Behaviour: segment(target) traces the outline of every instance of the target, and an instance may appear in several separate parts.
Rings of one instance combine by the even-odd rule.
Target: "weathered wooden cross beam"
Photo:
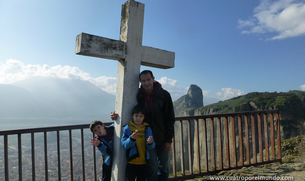
[[[122,134],[122,125],[126,125],[131,118],[131,111],[133,106],[137,104],[136,97],[137,91],[138,93],[139,83],[138,76],[140,72],[140,65],[166,69],[175,67],[174,66],[175,53],[150,47],[142,46],[143,27],[144,19],[144,4],[131,0],[129,0],[122,5],[120,35],[120,41],[83,33],[82,33],[77,36],[76,45],[76,54],[96,57],[115,60],[118,60],[117,84],[116,93],[116,103],[115,110],[120,116],[115,123],[114,148],[112,173],[112,180],[125,180],[125,168],[126,164],[125,151],[120,145],[120,141]]]

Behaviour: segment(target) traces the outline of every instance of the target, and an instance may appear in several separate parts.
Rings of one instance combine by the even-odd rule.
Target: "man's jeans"
[[[151,158],[147,161],[148,167],[148,171],[147,169],[148,175],[147,181],[167,181],[168,179],[169,173],[168,169],[169,163],[169,152],[165,152],[163,151],[164,147],[164,145],[156,145],[155,148],[149,151],[150,157]]]

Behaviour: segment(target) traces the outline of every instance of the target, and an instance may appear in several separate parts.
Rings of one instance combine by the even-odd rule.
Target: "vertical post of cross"
[[[121,181],[125,180],[125,171],[126,163],[125,150],[123,150],[120,143],[122,126],[127,124],[131,117],[131,111],[133,106],[136,105],[136,95],[139,86],[138,82],[138,77],[140,69],[141,61],[141,57],[138,56],[141,55],[141,49],[140,49],[142,42],[143,27],[144,13],[144,5],[131,0],[122,5],[121,19],[120,38],[121,41],[126,42],[126,51],[127,57],[123,60],[119,60],[118,67],[117,77],[116,100],[116,107],[115,109],[119,114],[121,118],[121,122],[115,125],[116,134],[114,142],[113,171],[112,180],[116,180]]]

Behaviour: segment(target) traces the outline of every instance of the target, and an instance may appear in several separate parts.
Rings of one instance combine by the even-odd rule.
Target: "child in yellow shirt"
[[[145,108],[138,105],[133,108],[132,115],[132,120],[124,128],[124,135],[122,136],[121,143],[122,147],[126,150],[127,163],[126,170],[126,179],[129,181],[134,181],[137,177],[137,181],[145,181],[147,177],[147,168],[146,161],[150,158],[148,150],[155,148],[155,143],[153,139],[152,131],[147,122],[143,122],[145,115]]]

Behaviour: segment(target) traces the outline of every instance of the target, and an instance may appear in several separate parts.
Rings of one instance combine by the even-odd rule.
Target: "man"
[[[171,147],[172,139],[174,135],[174,124],[175,120],[172,100],[170,94],[165,90],[164,90],[159,82],[155,81],[155,78],[150,70],[145,70],[140,73],[139,78],[141,86],[137,95],[137,100],[140,105],[145,106],[146,112],[144,121],[148,123],[152,130],[154,138],[156,145],[154,149],[150,150],[150,158],[148,161],[148,181],[159,181],[168,180],[169,172],[168,168],[169,162],[169,151]],[[160,174],[158,177],[158,169],[160,169]],[[159,160],[159,166],[157,165]]]

